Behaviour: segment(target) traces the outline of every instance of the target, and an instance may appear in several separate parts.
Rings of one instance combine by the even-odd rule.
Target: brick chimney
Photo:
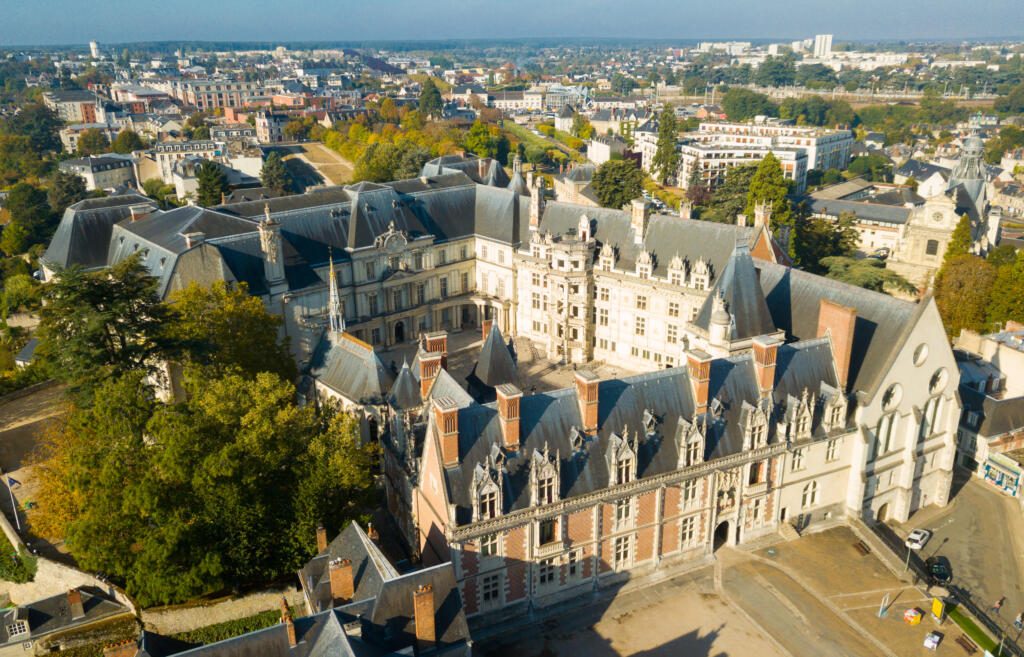
[[[435,615],[435,606],[433,588],[429,583],[418,587],[413,593],[414,613],[414,621],[418,650],[424,650],[433,647],[436,642]]]
[[[762,398],[767,397],[774,388],[777,354],[780,343],[779,339],[766,336],[758,336],[752,340],[754,366],[759,390]]]
[[[281,599],[281,623],[285,625],[288,639],[289,647],[295,647],[297,644],[297,638],[291,611],[286,600],[283,596]]]
[[[754,227],[768,226],[770,223],[772,212],[771,205],[766,201],[760,201],[755,206]]]
[[[327,530],[323,525],[318,526],[316,531],[317,553],[321,553],[328,548]]]
[[[696,409],[696,413],[703,413],[707,411],[709,400],[710,365],[713,358],[708,354],[699,350],[686,351],[689,374],[693,387]]]
[[[424,350],[432,354],[437,353],[441,353],[441,367],[447,370],[447,334],[444,330],[425,334],[424,341]]]
[[[84,607],[81,592],[77,589],[70,589],[67,593],[67,601],[72,620],[82,619],[85,615]]]
[[[523,394],[519,388],[511,384],[500,384],[496,389],[498,410],[500,425],[504,446],[511,451],[518,450],[520,442],[520,407]]]
[[[631,227],[634,233],[634,242],[637,244],[642,244],[645,236],[649,219],[649,215],[648,206],[646,200],[642,198],[632,199],[630,204],[631,214]]]
[[[143,205],[133,205],[129,207],[130,215],[130,220],[133,222],[137,221],[151,213],[151,207],[148,205]]]
[[[483,319],[481,326],[481,339],[485,342],[490,332],[493,325],[493,320],[489,319]]]
[[[445,357],[442,353],[421,351],[419,354],[419,359],[421,398],[426,398],[435,380],[441,371]]]
[[[589,434],[597,433],[598,425],[599,380],[596,374],[588,370],[577,370],[574,376],[580,413],[583,425],[582,432]]]
[[[126,640],[105,646],[103,650],[103,657],[134,657],[139,652],[137,640],[132,639],[126,639]]]
[[[535,176],[534,183],[531,189],[529,220],[529,230],[534,231],[539,230],[539,224],[543,214],[544,206],[544,190],[545,188],[543,176]]]
[[[331,596],[333,600],[344,604],[350,602],[354,596],[354,577],[352,564],[349,559],[336,559],[329,562],[329,576]]]
[[[856,320],[856,309],[838,304],[824,298],[820,300],[817,336],[822,337],[829,335],[835,361],[840,387],[844,392],[847,388]]]
[[[458,464],[459,458],[458,406],[450,397],[442,397],[434,400],[435,420],[440,438],[442,462],[445,467]]]

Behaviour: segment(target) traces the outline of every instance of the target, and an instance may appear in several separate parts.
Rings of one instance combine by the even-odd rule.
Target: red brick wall
[[[681,498],[681,489],[676,486],[670,486],[665,489],[664,494],[663,515],[666,517],[672,517],[678,515]]]
[[[508,589],[507,601],[511,602],[524,598],[526,594],[526,527],[520,526],[509,531],[505,536],[505,552],[507,572],[507,583]]]
[[[584,543],[593,539],[593,515],[591,510],[584,510],[569,514],[567,527],[570,544],[575,545],[580,543]]]
[[[476,575],[479,571],[479,555],[477,542],[467,542],[460,545],[461,549],[461,560],[462,576],[465,578],[470,578]]]
[[[638,521],[639,525],[646,525],[654,522],[655,520],[657,497],[657,491],[652,491],[638,496]]]
[[[644,561],[648,561],[654,557],[653,550],[653,546],[655,538],[655,531],[654,526],[648,526],[639,529],[637,532],[636,543],[636,551],[634,555],[634,562],[638,563]]]
[[[477,587],[475,577],[464,580],[462,587],[462,594],[465,612],[468,615],[475,613],[480,610],[477,603]]]
[[[662,554],[669,554],[678,551],[679,547],[679,540],[680,526],[678,520],[670,520],[662,524],[661,551]]]

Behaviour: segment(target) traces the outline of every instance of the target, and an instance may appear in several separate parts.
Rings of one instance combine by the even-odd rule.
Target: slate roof
[[[849,201],[837,199],[821,199],[811,196],[808,200],[812,213],[833,216],[837,216],[846,211],[854,214],[860,219],[898,225],[907,224],[914,208],[857,201]]]
[[[328,331],[314,352],[310,362],[310,375],[326,386],[348,399],[360,403],[381,403],[393,382],[393,376],[382,363],[371,346],[346,333],[338,335]]]
[[[404,363],[391,388],[388,398],[388,403],[393,407],[399,410],[410,410],[420,407],[423,401],[420,394],[420,386],[409,367],[408,363]]]
[[[707,331],[711,323],[715,297],[721,298],[733,320],[731,339],[741,340],[772,333],[776,330],[762,290],[758,280],[758,276],[745,239],[741,238],[736,244],[732,254],[703,304],[693,324]]]
[[[67,593],[63,593],[24,605],[4,610],[3,617],[0,621],[0,645],[38,639],[45,635],[117,615],[130,613],[127,607],[87,589],[79,588],[85,615],[79,618],[72,618]],[[19,636],[12,639],[9,634],[9,625],[15,620],[28,620],[30,636]]]
[[[678,470],[680,439],[696,413],[687,367],[679,367],[599,382],[597,437],[585,438],[575,429],[583,425],[575,387],[523,397],[520,403],[520,446],[515,453],[499,450],[503,443],[496,404],[471,404],[458,409],[460,463],[444,469],[449,501],[455,506],[457,524],[472,522],[474,479],[491,471],[499,453],[503,459],[501,480],[503,513],[530,507],[529,475],[531,459],[545,456],[559,459],[561,500],[608,488],[612,474],[612,448],[624,434],[636,440],[637,475],[640,479]],[[709,396],[717,401],[718,415],[708,426],[705,458],[727,456],[742,450],[743,434],[740,419],[744,403],[752,406],[759,403],[759,391],[750,353],[713,361]],[[827,339],[815,339],[779,347],[773,404],[782,406],[790,396],[801,395],[804,389],[816,394],[823,384],[837,386],[832,352]]]
[[[949,179],[951,173],[949,169],[940,165],[930,163],[911,158],[899,166],[893,173],[896,175],[916,178],[914,179],[922,183],[936,173],[942,175],[944,179]]]
[[[352,522],[328,544],[328,548],[308,561],[298,573],[302,587],[317,612],[332,608],[335,604],[330,585],[329,563],[337,559],[345,558],[351,560],[354,584],[354,595],[351,602],[357,602],[375,597],[384,581],[397,577],[398,573],[379,549],[356,522]]]
[[[135,193],[90,199],[86,199],[70,206],[66,210],[42,259],[46,266],[63,268],[76,265],[89,269],[107,266],[107,257],[113,226],[131,216],[130,207],[137,205],[147,205],[152,209],[156,209],[156,202],[146,197]]]
[[[15,362],[21,364],[28,364],[33,361],[39,342],[38,338],[32,337],[28,341],[23,348],[19,351],[15,357]]]
[[[1000,399],[992,397],[972,388],[962,385],[958,389],[965,410],[973,410],[981,415],[981,423],[977,430],[978,435],[989,439],[998,437],[1008,433],[1019,431],[1024,425],[1024,396],[1011,397]]]
[[[479,401],[492,401],[495,397],[495,389],[498,385],[517,382],[517,370],[510,347],[505,343],[500,329],[497,325],[493,325],[482,345],[479,357],[472,371],[467,377],[470,395]]]

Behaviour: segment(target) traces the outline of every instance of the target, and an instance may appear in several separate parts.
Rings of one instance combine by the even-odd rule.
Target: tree
[[[401,116],[398,108],[394,102],[389,96],[381,101],[378,112],[382,120],[389,123],[399,123]]]
[[[701,174],[701,164],[699,158],[693,162],[687,183],[686,190],[686,197],[694,206],[705,206],[710,200],[711,194],[705,183]]]
[[[832,256],[821,259],[821,263],[827,271],[826,277],[878,292],[898,291],[908,294],[916,293],[916,287],[894,271],[886,268],[884,262],[876,258],[867,258],[859,259],[847,256]]]
[[[587,118],[581,114],[575,113],[573,117],[572,134],[579,139],[588,140],[592,137],[593,131],[593,127]]]
[[[852,257],[857,251],[859,236],[854,226],[855,216],[851,213],[842,213],[837,221],[809,216],[809,212],[801,207],[800,218],[795,223],[794,249],[796,265],[805,270],[818,274],[828,273],[828,269],[822,262],[831,257]]]
[[[631,78],[619,72],[614,73],[610,82],[612,91],[622,96],[628,96],[632,91],[635,85],[635,81]]]
[[[679,153],[677,149],[678,132],[674,109],[667,105],[659,117],[657,148],[652,160],[652,169],[656,174],[660,184],[666,184],[668,180],[676,175],[679,161]]]
[[[80,155],[85,156],[105,153],[110,150],[110,143],[105,133],[96,128],[89,128],[80,134],[77,147]]]
[[[474,122],[466,136],[464,144],[465,148],[479,157],[490,157],[504,162],[511,148],[510,144],[506,136],[495,126],[486,125],[478,120]]]
[[[57,170],[51,178],[47,197],[49,205],[54,215],[58,217],[62,216],[67,207],[84,199],[87,195],[85,180],[80,176],[72,172],[66,172]]]
[[[890,182],[892,179],[892,163],[888,158],[883,155],[873,153],[865,156],[859,156],[853,159],[848,168],[848,172],[853,176],[862,176],[871,181],[878,182]]]
[[[196,175],[198,183],[197,198],[198,204],[204,207],[209,207],[220,204],[222,200],[222,196],[228,192],[229,188],[226,176],[218,164],[209,160],[205,160],[196,167]]]
[[[322,523],[335,530],[370,508],[376,448],[360,443],[357,422],[346,414],[318,413],[313,406],[298,407],[293,386],[267,372],[250,379],[235,373],[211,379],[189,371],[184,382],[187,393],[183,402],[169,405],[156,403],[139,372],[108,381],[98,388],[92,405],[74,407],[65,425],[56,427],[45,439],[40,474],[40,512],[33,523],[44,535],[64,537],[77,561],[87,569],[104,572],[127,589],[142,606],[171,603],[223,589],[263,583],[293,571],[311,555],[316,525]]]
[[[38,281],[28,274],[20,274],[4,278],[3,291],[0,300],[2,307],[2,314],[5,319],[11,313],[25,310],[32,311],[38,308],[41,295],[41,287]]]
[[[759,115],[772,116],[778,116],[778,107],[765,95],[743,88],[735,87],[729,89],[722,97],[722,107],[730,121],[746,121]]]
[[[157,360],[173,351],[162,330],[168,317],[168,308],[161,303],[155,278],[150,275],[139,255],[134,255],[106,270],[88,273],[77,267],[57,271],[55,281],[46,286],[38,333],[41,353],[54,364],[59,377],[68,383],[74,392],[90,393],[98,382],[136,371],[151,374],[158,373]]]
[[[754,77],[755,83],[762,86],[777,87],[792,85],[796,78],[796,69],[794,57],[789,56],[768,57],[758,68]]]
[[[262,185],[280,196],[290,192],[292,187],[293,182],[291,176],[280,155],[277,151],[272,151],[267,157],[262,167],[260,176]]]
[[[792,228],[794,223],[791,206],[787,196],[792,182],[785,178],[780,161],[770,151],[759,164],[750,182],[745,209],[746,215],[751,218],[755,216],[756,206],[761,203],[767,203],[771,211],[771,227],[773,231],[778,231],[783,225]]]
[[[973,241],[971,221],[968,215],[964,214],[960,219],[951,236],[944,255],[944,265],[959,257],[970,253]]]
[[[634,162],[629,160],[610,160],[600,165],[593,177],[593,186],[599,202],[604,207],[621,208],[635,199],[641,196],[643,187],[643,174],[636,166]]]
[[[1003,245],[990,252],[987,262],[997,268],[987,308],[987,323],[990,328],[1008,321],[1024,322],[1024,253],[1015,251],[1012,246]],[[996,257],[992,256],[1001,253]],[[1006,250],[1001,251],[1006,246]]]
[[[244,283],[234,288],[219,280],[207,288],[194,283],[176,292],[169,299],[171,311],[166,339],[180,348],[185,362],[204,369],[204,376],[217,377],[231,371],[238,371],[249,378],[261,372],[271,372],[288,381],[295,377],[295,364],[285,341],[279,338],[279,330],[283,323],[280,316],[270,313],[260,298],[249,294]]]
[[[728,170],[724,183],[712,192],[707,209],[701,216],[704,219],[721,223],[736,223],[737,215],[744,213],[748,202],[748,194],[751,181],[758,168],[756,164],[751,163],[733,167]]]
[[[118,133],[111,145],[111,150],[116,153],[123,154],[129,154],[137,150],[145,149],[145,143],[139,135],[133,131],[128,129],[124,129]]]
[[[5,203],[5,208],[11,218],[0,237],[0,249],[12,256],[26,252],[32,245],[44,243],[50,236],[55,227],[54,216],[49,205],[46,192],[25,182],[19,183],[9,190]]]
[[[944,263],[935,279],[935,297],[938,308],[949,337],[955,337],[964,329],[982,332],[986,330],[987,309],[996,275],[995,268],[981,258],[971,255],[957,255]]]
[[[1004,96],[997,98],[994,103],[994,108],[998,111],[1007,114],[1019,114],[1024,113],[1024,83],[1021,83],[1011,89],[1009,93]]]
[[[443,107],[443,103],[440,92],[432,78],[427,78],[422,85],[419,100],[419,111],[425,116],[429,118],[439,118]]]
[[[23,105],[19,112],[10,118],[6,124],[6,131],[13,135],[28,137],[30,148],[40,157],[48,153],[61,150],[62,146],[59,135],[62,123],[55,113],[43,104],[34,102]]]

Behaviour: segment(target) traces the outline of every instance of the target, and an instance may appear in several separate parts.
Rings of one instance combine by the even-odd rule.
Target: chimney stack
[[[542,176],[535,176],[535,184],[531,187],[529,226],[531,231],[535,231],[539,230],[539,224],[543,214],[544,204],[544,180]]]
[[[447,369],[447,333],[443,330],[426,334],[424,341],[424,348],[426,352],[433,354],[441,354],[441,368]]]
[[[577,370],[574,375],[580,414],[583,424],[582,431],[587,434],[595,434],[598,428],[599,379],[596,374],[588,370]]]
[[[637,244],[642,244],[646,233],[649,217],[649,213],[646,200],[642,198],[632,199],[630,206],[631,208],[631,227],[634,233],[634,242]]]
[[[281,603],[281,623],[285,625],[289,646],[290,648],[297,646],[297,637],[291,612],[286,599],[282,596]]]
[[[482,329],[482,333],[481,338],[485,342],[490,332],[493,325],[493,320],[489,319],[483,319],[481,325]]]
[[[765,336],[759,336],[754,338],[752,342],[753,350],[753,357],[758,387],[762,398],[769,396],[774,388],[777,354],[780,343],[778,339]]]
[[[856,321],[856,309],[844,306],[823,298],[820,302],[817,336],[820,337],[829,336],[836,365],[839,386],[841,390],[846,391],[848,380]]]
[[[736,221],[737,225],[741,227],[747,227],[747,214],[737,214]]]
[[[327,533],[326,528],[322,525],[318,526],[316,531],[317,551],[318,554],[327,549],[328,545]]]
[[[518,450],[520,442],[520,407],[523,394],[519,388],[511,384],[500,384],[496,389],[498,410],[502,437],[505,448],[511,451]]]
[[[72,621],[83,618],[85,614],[81,592],[77,589],[70,589],[67,594],[67,600]]]
[[[442,369],[445,357],[441,352],[428,352],[422,349],[418,355],[419,361],[421,397],[426,399],[434,382]]]
[[[458,408],[454,400],[448,397],[441,397],[434,400],[435,420],[440,438],[442,462],[445,467],[458,464],[459,456]]]
[[[331,596],[334,601],[344,604],[350,602],[354,596],[354,577],[352,564],[349,559],[336,559],[329,562],[329,579]]]
[[[186,248],[190,249],[197,245],[202,244],[205,240],[205,234],[202,232],[191,232],[183,235],[186,242]]]
[[[772,212],[770,204],[766,201],[760,201],[755,206],[755,216],[754,225],[755,227],[768,226],[770,222]]]
[[[418,650],[426,650],[432,648],[436,642],[435,615],[435,604],[432,583],[419,586],[413,594],[414,612],[414,621]]]
[[[706,412],[708,408],[709,396],[710,368],[712,357],[705,352],[698,350],[686,351],[689,375],[693,386],[696,413],[701,414]]]
[[[143,205],[132,205],[129,209],[131,222],[135,222],[151,213],[151,207],[147,205]]]

